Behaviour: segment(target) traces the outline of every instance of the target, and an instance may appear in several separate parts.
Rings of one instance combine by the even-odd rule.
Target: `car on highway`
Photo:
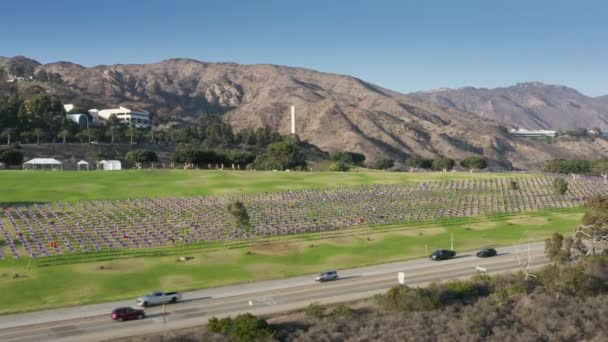
[[[156,291],[145,295],[137,299],[137,304],[145,307],[148,306],[164,304],[171,303],[175,303],[182,299],[182,295],[178,292],[168,292]]]
[[[476,256],[482,258],[492,257],[497,255],[497,251],[493,248],[485,248],[476,253]]]
[[[144,310],[131,308],[132,307],[120,307],[113,310],[111,316],[113,320],[122,321],[138,319],[142,319],[145,318],[145,314]]]
[[[456,254],[456,252],[452,250],[448,250],[442,249],[441,250],[437,250],[432,253],[430,257],[431,259],[436,261],[449,259],[453,258]]]
[[[331,271],[329,271],[321,273],[317,276],[315,280],[319,282],[323,282],[327,281],[336,280],[338,279],[338,275],[337,271],[333,270]]]

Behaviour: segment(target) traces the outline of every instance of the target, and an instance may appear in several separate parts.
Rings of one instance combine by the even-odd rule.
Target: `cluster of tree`
[[[439,171],[444,170],[451,170],[455,165],[455,161],[452,159],[444,157],[439,157],[435,159],[414,158],[406,159],[406,165],[411,168],[416,169],[430,169]]]
[[[573,160],[555,159],[553,160],[547,161],[544,167],[544,171],[547,172],[567,174],[603,174],[608,172],[608,159],[592,160]]]
[[[187,126],[162,129],[156,128],[135,128],[121,122],[116,116],[112,116],[102,125],[93,125],[86,106],[94,105],[85,101],[75,107],[70,113],[78,113],[87,115],[89,124],[86,128],[80,128],[75,122],[68,120],[62,103],[58,98],[45,94],[40,94],[27,98],[16,95],[0,99],[0,139],[9,144],[17,142],[25,143],[58,142],[104,142],[112,144],[128,142],[132,144],[141,142],[158,143],[188,144],[201,145],[207,148],[227,147],[237,145],[264,148],[273,143],[282,141],[283,137],[269,128],[245,129],[235,133],[230,125],[221,121],[218,116],[203,116],[197,122]]]
[[[23,153],[17,150],[13,149],[0,149],[0,163],[2,163],[8,167],[15,166],[20,166],[23,162],[24,158]]]
[[[150,150],[143,150],[139,149],[130,151],[126,154],[125,158],[130,164],[135,165],[143,165],[153,163],[158,161],[158,156],[154,151]]]
[[[352,152],[339,152],[332,155],[331,158],[332,163],[330,166],[330,171],[341,171],[339,172],[347,171],[354,166],[363,166],[366,159],[365,155],[360,153]]]
[[[64,133],[77,130],[77,125],[66,119],[64,109],[62,104],[57,98],[44,94],[40,94],[32,97],[26,100],[18,96],[11,96],[0,100],[0,137],[10,143],[18,141],[25,142],[39,142],[54,139]]]
[[[212,150],[204,149],[178,148],[172,155],[172,159],[175,163],[184,164],[190,164],[199,168],[207,168],[211,165],[212,168],[222,164],[229,167],[233,164],[240,169],[245,167],[254,161],[256,157],[255,153],[243,150]]]
[[[579,128],[567,130],[559,130],[556,132],[556,136],[559,137],[564,137],[562,136],[571,137],[578,137],[576,138],[585,137],[589,137],[598,136],[602,134],[602,132],[600,128],[599,127],[595,127],[590,130],[586,128]]]
[[[487,162],[484,157],[476,156],[470,156],[460,161],[460,165],[465,168],[473,170],[481,170],[486,168],[487,166]]]
[[[243,129],[235,134],[230,124],[223,122],[217,116],[201,117],[195,124],[180,128],[172,128],[164,130],[158,130],[157,135],[160,140],[176,143],[201,144],[206,147],[211,148],[229,145],[256,146],[262,148],[266,148],[270,143],[278,142],[283,140],[283,136],[273,131],[269,127],[253,129]]]
[[[258,170],[305,170],[307,166],[304,153],[303,153],[298,140],[293,138],[289,138],[282,141],[271,143],[273,144],[268,145],[266,152],[257,156],[255,160],[250,165],[251,168]]]
[[[247,342],[256,341],[260,342],[273,340],[273,333],[270,324],[265,320],[257,317],[249,313],[239,315],[234,318],[228,317],[220,319],[213,317],[208,321],[208,325],[207,327],[209,331],[223,335],[229,342]]]
[[[559,233],[555,233],[550,238],[545,241],[545,251],[547,255],[551,260],[560,264],[568,263],[584,256],[595,255],[608,254],[608,197],[599,195],[589,198],[587,205],[588,209],[581,221],[581,225],[577,227],[574,234],[565,237]]]

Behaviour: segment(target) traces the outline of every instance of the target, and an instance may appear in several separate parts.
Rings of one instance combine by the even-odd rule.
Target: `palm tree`
[[[70,135],[70,132],[68,130],[64,129],[60,131],[58,135],[60,137],[63,139],[63,144],[67,143],[66,142],[66,138]]]
[[[109,127],[109,131],[111,138],[111,143],[113,146],[115,138],[115,137],[117,133],[117,127],[113,126],[111,126]]]
[[[95,133],[92,129],[88,128],[83,132],[88,139],[88,144],[91,144],[91,141],[95,134]]]
[[[133,145],[134,141],[134,136],[137,132],[135,128],[133,126],[129,126],[127,130],[128,133],[130,137],[130,144]]]
[[[7,139],[7,145],[10,145],[11,143],[11,137],[15,135],[15,129],[13,128],[7,128],[3,130],[1,134],[2,137]]]
[[[40,139],[45,133],[45,131],[41,128],[36,128],[34,131],[34,133],[37,139],[37,144],[40,144]]]

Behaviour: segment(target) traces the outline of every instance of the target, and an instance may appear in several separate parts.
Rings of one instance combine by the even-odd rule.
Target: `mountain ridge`
[[[60,75],[61,83],[47,83],[28,80],[11,85],[21,92],[42,91],[58,96],[65,103],[95,103],[101,106],[132,106],[153,112],[158,125],[186,125],[205,115],[219,115],[237,129],[262,127],[267,126],[283,134],[289,134],[289,106],[296,105],[296,123],[298,136],[328,152],[351,151],[365,153],[371,160],[386,156],[400,161],[412,156],[431,158],[441,155],[457,159],[476,154],[483,155],[495,166],[525,168],[540,165],[544,160],[559,157],[606,155],[604,141],[584,141],[574,144],[563,142],[549,145],[544,142],[516,139],[507,134],[500,121],[493,118],[480,119],[479,115],[453,106],[439,105],[429,100],[387,89],[352,76],[320,72],[310,69],[267,64],[242,65],[235,63],[212,63],[186,59],[172,59],[150,64],[122,64],[88,67],[69,62],[58,62],[36,65],[30,60],[18,58],[15,62],[35,74],[40,71]],[[0,60],[0,66],[10,64],[11,60]]]

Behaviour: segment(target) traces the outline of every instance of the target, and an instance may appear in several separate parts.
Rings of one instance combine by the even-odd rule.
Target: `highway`
[[[134,306],[134,300],[41,311],[28,313],[0,316],[0,341],[102,341],[206,324],[210,317],[222,317],[247,312],[259,315],[284,312],[305,307],[313,302],[329,304],[366,298],[398,285],[397,272],[405,272],[405,283],[411,286],[422,286],[431,282],[468,277],[477,273],[477,266],[484,268],[491,274],[518,270],[530,260],[530,268],[536,268],[549,263],[544,254],[544,243],[535,243],[498,249],[499,256],[485,259],[476,258],[473,252],[462,252],[454,259],[436,262],[426,259],[420,259],[338,271],[341,278],[336,281],[324,283],[314,283],[314,275],[228,286],[183,293],[184,301],[166,306],[166,314],[162,314],[162,307],[146,308],[147,318],[139,321],[115,322],[110,319],[111,310],[120,306]]]

